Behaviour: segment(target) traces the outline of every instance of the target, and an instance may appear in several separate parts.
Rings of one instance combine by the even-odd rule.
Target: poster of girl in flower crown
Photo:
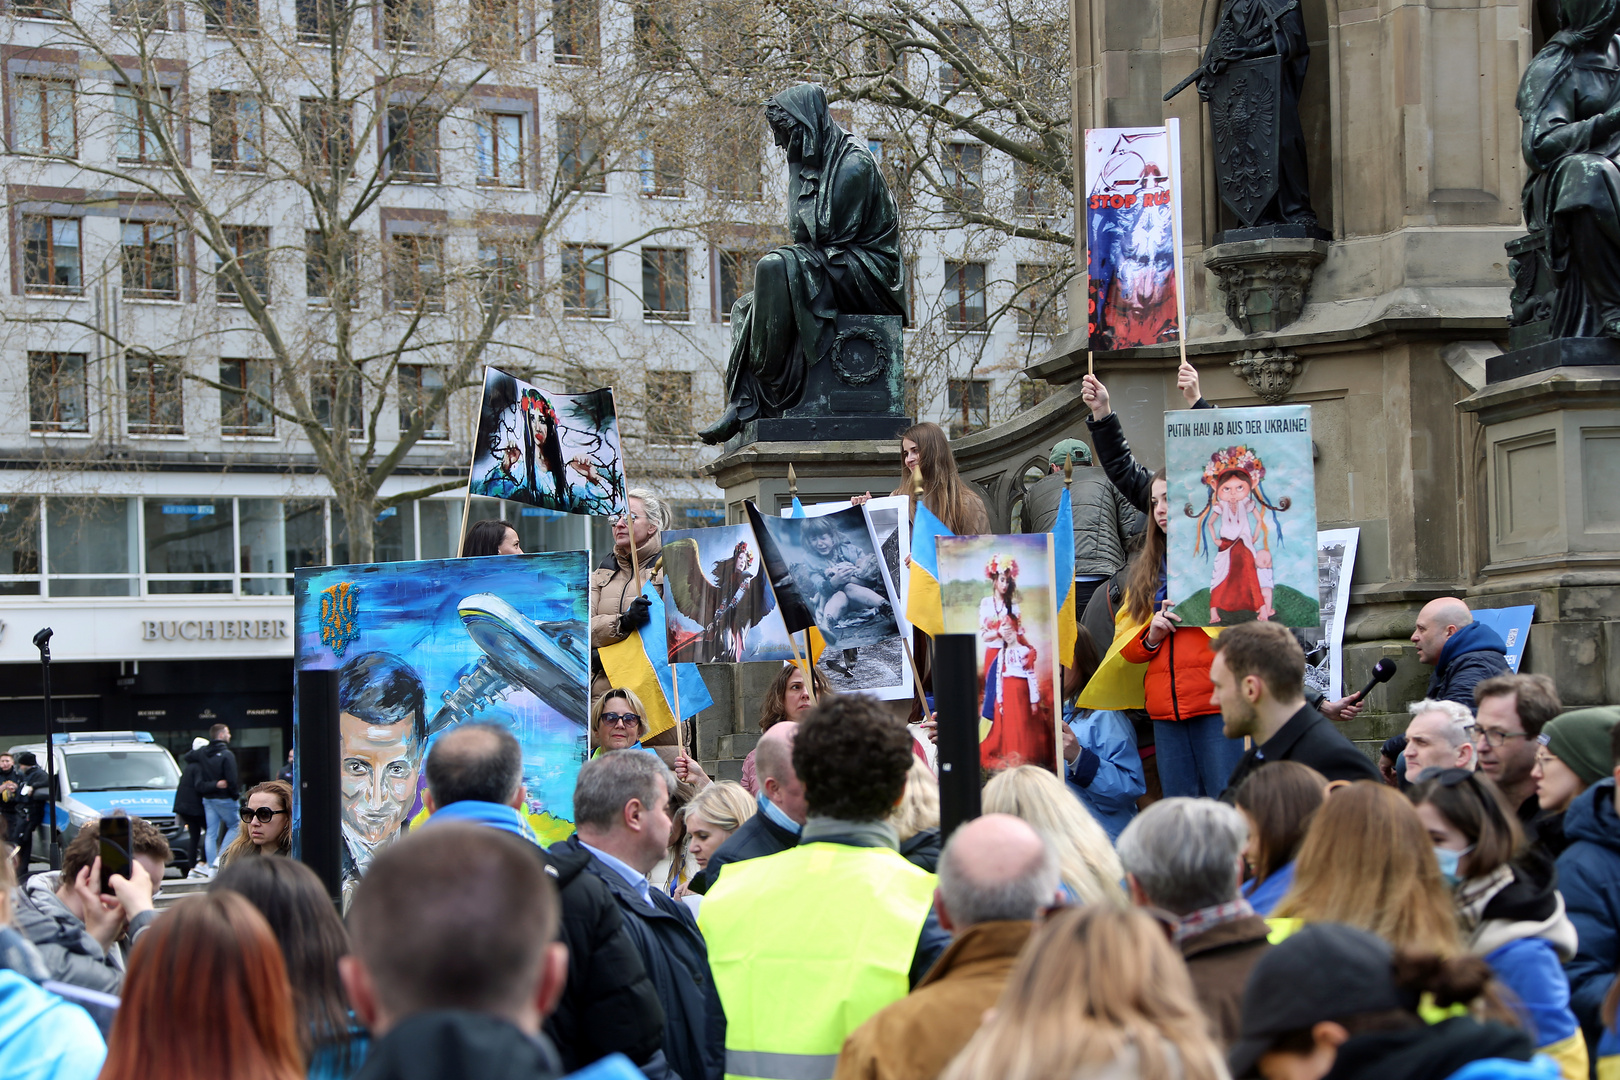
[[[1183,626],[1227,626],[1254,620],[1273,621],[1285,626],[1317,627],[1320,621],[1313,463],[1309,405],[1265,408],[1180,411],[1166,414],[1166,454],[1170,508],[1167,577],[1172,617]]]

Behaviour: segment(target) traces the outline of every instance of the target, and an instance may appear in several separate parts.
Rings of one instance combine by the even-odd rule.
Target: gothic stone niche
[[[1295,354],[1279,350],[1247,350],[1229,365],[1246,383],[1256,395],[1269,405],[1283,401],[1291,391],[1294,380],[1302,369],[1303,363]]]
[[[1225,297],[1227,316],[1245,335],[1274,333],[1296,320],[1302,312],[1315,269],[1326,257],[1330,244],[1314,237],[1283,237],[1216,244],[1207,250],[1204,257],[1206,267],[1216,274]]]

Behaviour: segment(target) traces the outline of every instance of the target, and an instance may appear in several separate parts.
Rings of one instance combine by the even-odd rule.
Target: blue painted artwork
[[[1168,497],[1167,559],[1169,603],[1182,626],[1221,626],[1259,619],[1293,627],[1319,627],[1320,619],[1316,518],[1310,406],[1296,406],[1172,411],[1165,414]]]
[[[522,747],[527,819],[544,844],[562,839],[572,832],[572,795],[577,774],[588,753],[588,554],[581,551],[300,569],[294,577],[297,670],[338,670],[341,739],[343,864],[346,884],[359,877],[376,852],[424,818],[422,764],[435,738],[458,723],[478,720],[508,726]]]
[[[1475,622],[1483,623],[1496,631],[1506,645],[1506,660],[1513,674],[1519,671],[1535,609],[1534,604],[1497,609],[1474,609],[1473,614]]]

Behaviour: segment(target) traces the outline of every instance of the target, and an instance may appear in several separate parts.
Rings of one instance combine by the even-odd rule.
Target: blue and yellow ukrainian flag
[[[651,602],[649,622],[635,633],[616,643],[602,647],[599,654],[603,669],[613,686],[630,689],[640,698],[648,714],[649,737],[674,727],[676,720],[673,704],[678,679],[680,712],[687,718],[712,705],[713,700],[695,664],[673,664],[669,663],[665,609],[659,589],[649,581],[641,594]]]
[[[1069,487],[1064,485],[1057,516],[1052,528],[1053,544],[1053,564],[1058,602],[1058,662],[1066,667],[1072,664],[1077,637],[1077,613],[1075,609],[1075,551],[1072,521],[1073,513]]]
[[[941,586],[939,581],[936,538],[954,536],[952,532],[919,500],[912,529],[906,610],[907,620],[932,638],[944,633]]]

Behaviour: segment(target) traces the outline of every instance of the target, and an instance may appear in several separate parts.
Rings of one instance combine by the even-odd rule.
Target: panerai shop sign
[[[288,619],[192,619],[188,620],[140,620],[141,640],[146,641],[220,641],[288,639]]]

